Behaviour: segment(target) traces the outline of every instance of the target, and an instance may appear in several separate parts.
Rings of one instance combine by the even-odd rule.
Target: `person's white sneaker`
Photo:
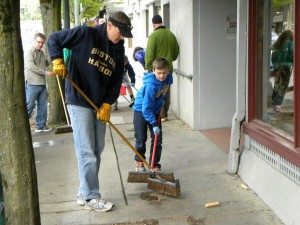
[[[85,205],[85,207],[84,208],[88,210],[102,211],[103,212],[110,211],[114,205],[113,203],[105,201],[105,200],[98,198],[100,199],[93,199],[88,202],[86,200]]]
[[[46,126],[47,127],[39,128],[35,128],[35,132],[39,133],[40,132],[47,132],[52,131],[52,128],[50,128]]]
[[[84,206],[86,202],[85,199],[84,200],[81,196],[77,196],[77,204],[81,206]]]
[[[81,206],[84,206],[86,202],[85,198],[84,200],[83,198],[80,194],[78,197],[77,195],[77,204]],[[111,202],[106,201],[102,199],[98,200],[101,201],[106,204],[109,205],[110,205],[114,206],[115,205]]]

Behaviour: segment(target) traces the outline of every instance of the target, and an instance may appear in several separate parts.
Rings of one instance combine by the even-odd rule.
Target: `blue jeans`
[[[97,119],[96,114],[96,110],[89,108],[68,104],[67,103],[67,108],[70,116],[73,132],[75,146],[75,150],[77,158],[78,164],[78,168],[80,183],[79,191],[78,195],[80,195],[87,200],[101,197],[99,186],[99,181],[98,176],[100,167],[101,157],[105,144],[105,140],[106,124]]]
[[[151,143],[150,152],[149,163],[151,166],[153,147],[154,141],[154,137],[153,128],[151,124],[145,120],[144,116],[143,116],[142,112],[136,111],[134,111],[134,116],[133,120],[134,126],[134,133],[136,140],[135,147],[138,152],[142,155],[144,159],[146,159],[145,155],[146,151],[147,132],[147,128],[149,128],[151,135]],[[160,128],[160,134],[159,134],[156,148],[156,152],[154,166],[155,167],[161,168],[161,166],[159,163],[161,158],[162,146],[162,131],[161,122],[159,126]],[[142,161],[136,154],[133,160],[138,161]]]
[[[37,112],[35,128],[42,128],[46,127],[47,115],[47,108],[48,100],[47,102],[48,94],[46,86],[47,85],[29,85],[27,84],[25,89],[26,91],[26,97],[27,111],[29,118],[32,116],[34,108],[35,108],[37,102]]]

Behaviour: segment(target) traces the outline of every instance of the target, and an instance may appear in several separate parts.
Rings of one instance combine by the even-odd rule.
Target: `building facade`
[[[237,48],[242,49],[247,48],[246,54],[240,52],[238,56],[246,56],[245,64],[241,63],[237,77],[238,83],[246,83],[244,90],[237,84],[238,98],[245,93],[246,100],[239,99],[233,123],[229,159],[229,171],[237,171],[248,185],[268,204],[285,224],[300,224],[299,206],[300,194],[300,152],[299,145],[300,141],[299,132],[299,91],[299,32],[300,19],[299,0],[280,1],[272,0],[254,0],[250,1],[240,0],[238,4],[238,11],[241,15],[247,15],[245,23],[239,25],[239,34]],[[276,90],[276,78],[273,72],[275,67],[270,62],[275,49],[272,44],[272,36],[280,35],[276,40],[281,41],[281,34],[286,30],[293,31],[293,38],[294,48],[291,54],[293,65],[288,69],[289,77],[281,74],[280,79],[289,79],[287,91],[280,106],[280,112],[274,110],[275,103],[272,89]],[[245,121],[242,125],[244,146],[238,147],[238,139],[241,119],[245,114]],[[289,50],[285,46],[284,51],[288,54]]]
[[[231,127],[231,135],[228,162],[228,172],[239,174],[252,190],[260,196],[275,212],[285,224],[300,224],[300,216],[298,203],[300,199],[300,144],[299,121],[300,105],[297,100],[300,92],[297,87],[299,80],[298,73],[300,8],[300,0],[159,0],[129,0],[124,2],[124,10],[132,19],[134,38],[127,42],[129,49],[137,46],[146,47],[148,36],[153,32],[151,21],[153,15],[160,14],[166,27],[170,29],[177,37],[180,47],[180,53],[178,59],[173,63],[174,69],[174,83],[171,88],[171,109],[175,115],[196,131],[216,128]],[[289,85],[283,99],[280,112],[275,111],[272,101],[275,78],[273,74],[274,67],[271,62],[272,45],[284,30],[291,30],[294,34],[293,62],[290,71]]]
[[[179,0],[165,1],[141,1],[136,0],[128,1],[127,8],[125,3],[125,11],[132,19],[134,37],[130,47],[140,46],[145,48],[147,44],[147,38],[153,32],[151,18],[156,14],[160,14],[163,19],[164,25],[174,33],[178,40],[180,47],[180,53],[177,61],[173,63],[175,71],[174,76],[174,83],[171,88],[171,107],[176,116],[189,125],[192,129],[199,130],[230,126],[235,107],[235,66],[236,44],[236,29],[228,30],[227,20],[230,18],[236,21],[236,0],[218,1]]]

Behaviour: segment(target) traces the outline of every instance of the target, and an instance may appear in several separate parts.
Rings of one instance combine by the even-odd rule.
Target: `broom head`
[[[177,197],[181,195],[180,188],[179,180],[178,179],[174,182],[171,182],[159,179],[149,178],[148,179],[148,189],[154,190],[159,192],[168,196]]]
[[[72,127],[70,126],[60,126],[62,127],[57,127],[54,132],[56,134],[66,133],[73,132]]]
[[[153,171],[144,171],[140,172],[134,171],[129,171],[128,177],[127,180],[128,183],[148,183],[148,178],[156,178],[158,177],[166,181],[174,182],[175,180],[174,176],[172,172]]]

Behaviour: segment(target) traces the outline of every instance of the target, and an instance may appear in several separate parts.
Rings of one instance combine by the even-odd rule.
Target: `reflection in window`
[[[294,0],[265,0],[263,1],[258,1],[260,5],[258,7],[258,27],[257,38],[258,42],[257,55],[257,68],[256,91],[257,93],[256,102],[259,103],[256,107],[256,117],[271,125],[274,128],[286,136],[294,136],[294,106],[293,83],[293,67],[294,45],[293,35],[294,25]]]

